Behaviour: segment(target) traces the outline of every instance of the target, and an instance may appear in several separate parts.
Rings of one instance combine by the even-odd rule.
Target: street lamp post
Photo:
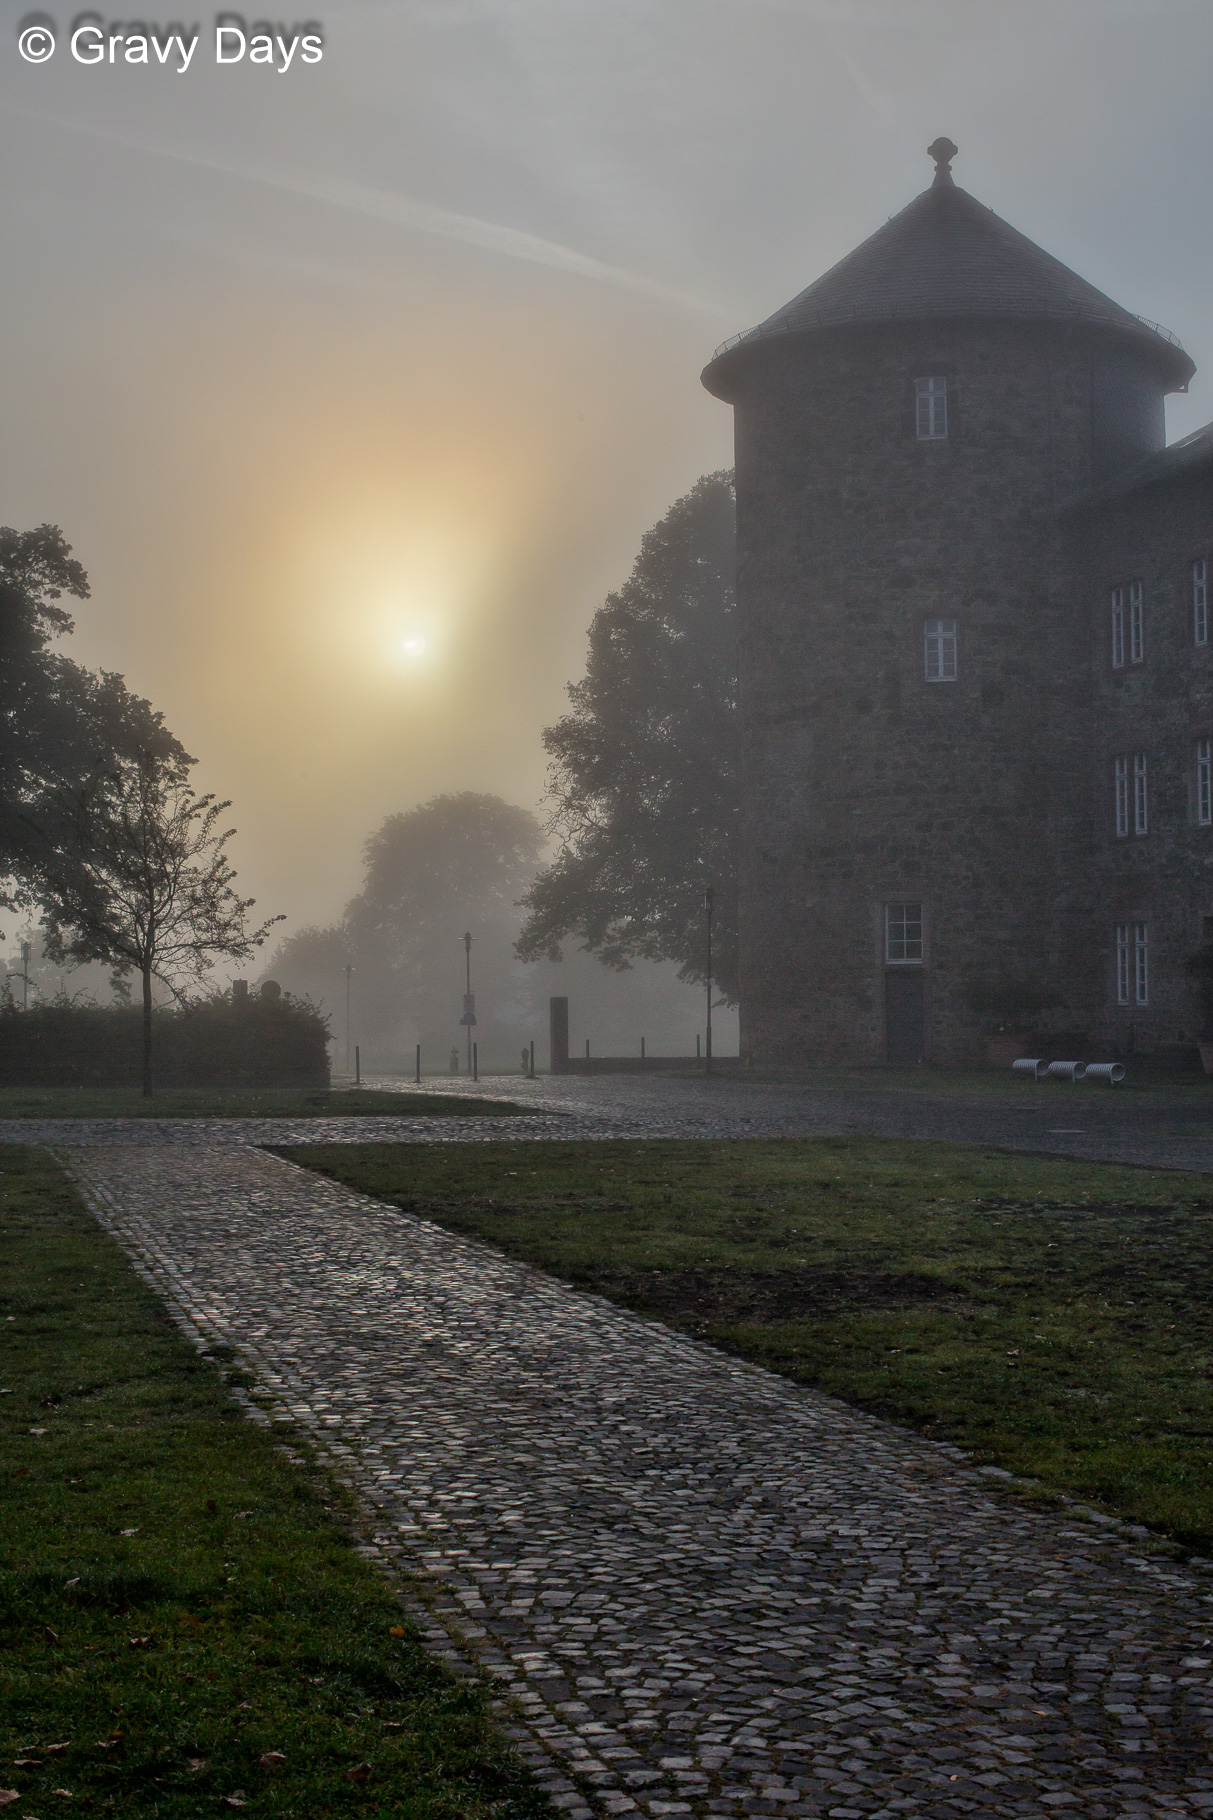
[[[705,891],[705,903],[707,938],[707,950],[706,961],[707,985],[705,1063],[705,1074],[712,1074],[712,924],[714,901],[714,888],[709,885]]]
[[[467,1070],[470,1077],[473,1070],[473,1047],[472,1030],[477,1022],[474,1007],[474,997],[472,993],[470,981],[470,956],[473,939],[469,931],[463,937],[465,952],[465,982],[464,1011],[461,1023],[467,1028]]]

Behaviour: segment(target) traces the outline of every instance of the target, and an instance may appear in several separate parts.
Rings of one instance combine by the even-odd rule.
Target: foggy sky
[[[126,674],[200,760],[198,783],[233,798],[241,885],[294,926],[335,916],[360,880],[360,844],[384,815],[450,789],[490,790],[537,807],[545,774],[539,729],[561,713],[594,607],[625,578],[642,534],[701,473],[731,464],[731,413],[698,384],[715,344],[781,305],[927,185],[934,136],[957,140],[956,181],[1123,304],[1174,329],[1201,367],[1189,397],[1169,401],[1172,439],[1212,418],[1213,12],[1207,0],[508,0],[409,0],[269,8],[284,25],[314,16],[326,29],[323,62],[289,70],[214,67],[210,12],[147,0],[149,21],[198,20],[203,37],[191,69],[74,66],[65,45],[74,9],[52,6],[60,49],[43,67],[20,61],[15,28],[27,9],[6,0],[0,34],[5,428],[0,522],[58,522],[92,576],[71,654]],[[427,640],[424,658],[404,657],[405,637]]]

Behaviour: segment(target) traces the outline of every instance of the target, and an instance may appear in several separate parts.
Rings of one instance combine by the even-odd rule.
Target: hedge
[[[241,1000],[219,995],[154,1011],[153,1068],[155,1084],[164,1087],[328,1087],[327,1020],[308,1000],[260,995]],[[139,1086],[142,1080],[141,1013],[139,1007],[82,1005],[52,1000],[23,1011],[12,1005],[0,1005],[0,1086]]]

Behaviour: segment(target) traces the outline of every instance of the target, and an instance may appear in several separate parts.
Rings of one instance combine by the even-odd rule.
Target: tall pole
[[[22,969],[20,973],[8,972],[6,977],[10,979],[14,977],[21,979],[23,984],[23,1010],[28,1010],[29,976],[29,970],[32,947],[29,942],[23,942],[20,949],[22,962]],[[61,994],[63,989],[63,983],[61,978],[60,985]]]
[[[473,939],[470,932],[466,932],[463,938],[465,949],[465,981],[466,1001],[470,1008],[471,995],[470,974],[470,954]],[[472,1026],[470,1021],[467,1026],[467,1071],[470,1077],[473,1071],[472,1058]]]
[[[351,1052],[351,987],[352,965],[346,963],[344,970],[346,989],[345,1073],[347,1078],[350,1072]]]
[[[714,900],[714,887],[708,886],[705,891],[705,902],[707,933],[707,966],[705,1072],[710,1075],[712,1071],[712,924]]]

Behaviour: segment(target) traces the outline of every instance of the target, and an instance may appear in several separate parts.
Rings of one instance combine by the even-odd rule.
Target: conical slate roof
[[[1184,387],[1196,367],[1171,333],[1121,307],[954,184],[946,162],[956,149],[944,140],[930,148],[939,165],[933,184],[879,230],[760,326],[723,344],[703,374],[706,389],[722,397],[730,395],[735,370],[747,362],[755,346],[770,339],[841,324],[979,317],[1068,321],[1100,326],[1129,335],[1152,349],[1171,387]]]

